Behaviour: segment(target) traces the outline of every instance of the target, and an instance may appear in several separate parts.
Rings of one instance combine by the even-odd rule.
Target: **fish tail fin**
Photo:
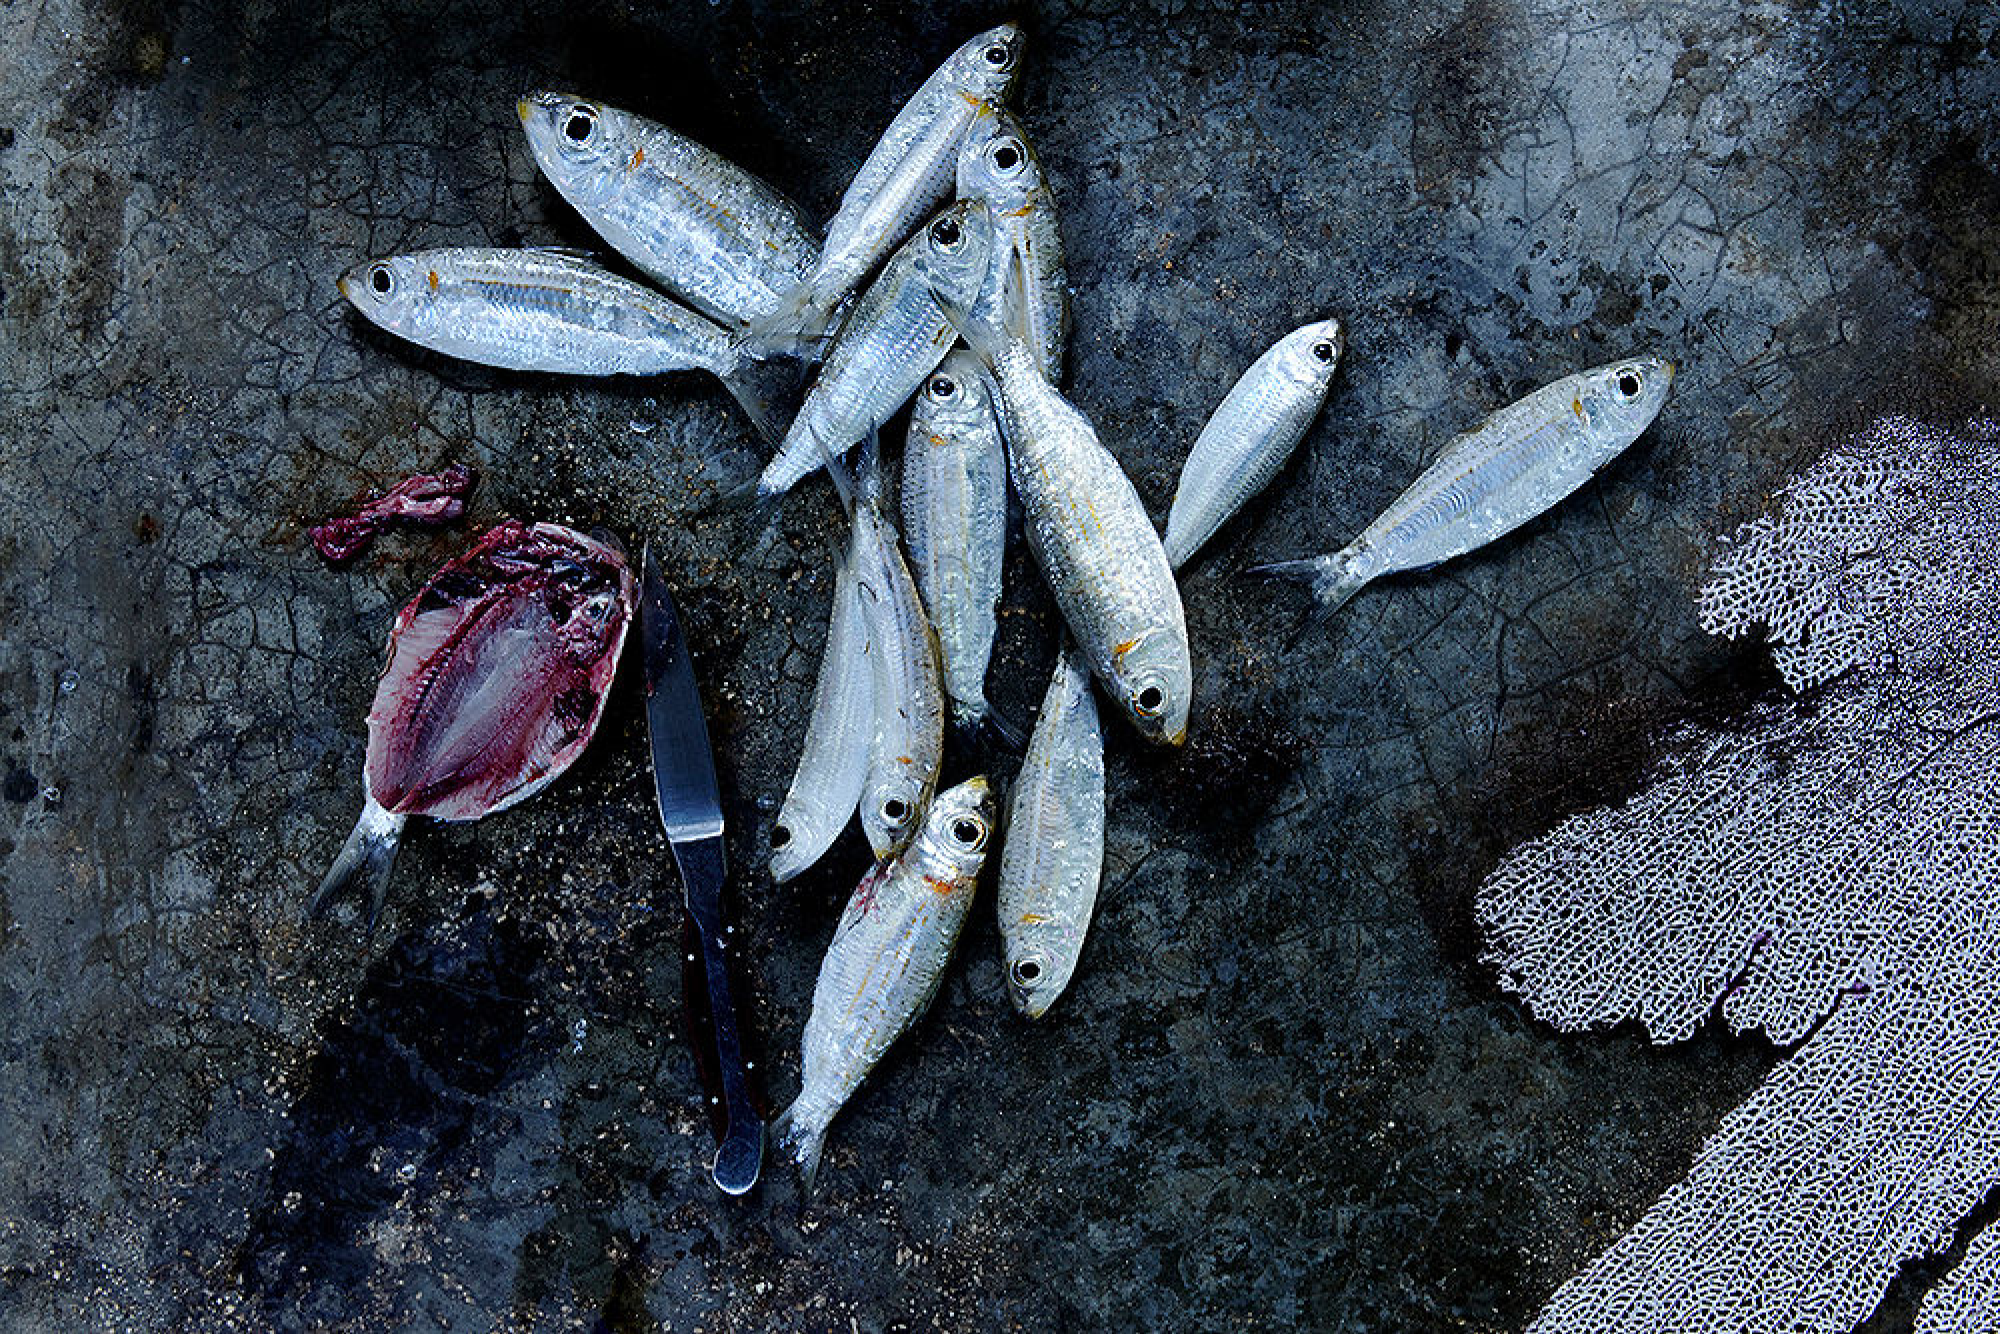
[[[406,817],[390,813],[369,797],[356,823],[304,912],[308,919],[320,917],[335,899],[352,887],[366,887],[369,899],[368,933],[372,935],[386,899],[387,889]]]
[[[823,1150],[826,1127],[825,1123],[815,1124],[799,1116],[799,1104],[795,1101],[770,1124],[769,1131],[772,1141],[796,1161],[801,1169],[804,1191],[810,1195],[813,1189]]]
[[[861,474],[860,481],[830,449],[816,432],[811,437],[820,462],[831,480],[843,511],[851,525],[861,505],[876,503],[880,485],[879,429],[871,429],[862,444],[862,453],[858,463]]]
[[[1251,567],[1243,573],[1260,577],[1282,579],[1308,584],[1314,603],[1292,634],[1290,642],[1294,645],[1310,630],[1326,621],[1374,576],[1349,550],[1331,555]]]
[[[773,349],[786,350],[805,359],[816,360],[818,347],[830,337],[833,318],[846,292],[826,293],[816,276],[796,285],[782,295],[773,309],[748,321],[744,335],[748,342]]]
[[[758,356],[748,348],[738,347],[736,359],[718,376],[766,443],[776,446],[786,434],[781,424],[795,408],[802,380],[796,361],[788,357]]]
[[[954,706],[954,728],[960,748],[971,751],[996,748],[1014,755],[1023,754],[1028,740],[1020,726],[1003,717],[989,704],[983,702],[972,706]]]

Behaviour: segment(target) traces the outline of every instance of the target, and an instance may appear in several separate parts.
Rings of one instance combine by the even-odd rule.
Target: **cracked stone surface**
[[[1949,422],[2000,397],[2000,16],[1978,4],[1810,8],[1777,3],[1188,6],[779,5],[372,8],[26,0],[0,8],[0,859],[0,1326],[25,1329],[780,1329],[1220,1327],[1519,1330],[1560,1282],[1631,1224],[1779,1054],[1713,1031],[1666,1052],[1630,1032],[1566,1038],[1532,1022],[1477,964],[1469,896],[1508,846],[1631,790],[1666,725],[1732,716],[1779,686],[1757,650],[1702,635],[1692,599],[1708,555],[1792,467],[1884,411]],[[797,747],[826,614],[838,509],[823,482],[802,487],[773,526],[711,503],[758,466],[758,445],[722,390],[698,377],[610,384],[481,371],[404,347],[343,310],[332,279],[359,257],[434,244],[590,244],[590,234],[535,173],[511,106],[531,86],[577,88],[689,132],[825,213],[901,99],[966,33],[1016,15],[1032,42],[1019,105],[1061,202],[1078,318],[1069,385],[1161,518],[1186,448],[1241,368],[1286,328],[1331,311],[1352,339],[1328,412],[1279,482],[1190,566],[1185,586],[1199,685],[1190,748],[1159,756],[1113,726],[1105,893],[1076,983],[1041,1027],[1011,1013],[984,902],[935,1006],[835,1123],[815,1196],[777,1165],[746,1202],[717,1196],[679,1011],[677,889],[651,807],[640,711],[627,676],[590,753],[545,795],[477,825],[412,830],[379,934],[298,913],[357,811],[365,710],[391,613],[433,569],[501,515],[604,527],[659,550],[697,644],[719,753],[750,995],[774,1103],[790,1098],[812,975],[864,846],[851,832],[823,871],[778,891],[757,856]],[[1339,547],[1456,431],[1547,379],[1645,347],[1681,364],[1667,411],[1630,452],[1560,510],[1444,570],[1381,582],[1293,649],[1298,592],[1237,581],[1241,566]],[[462,528],[391,532],[345,573],[313,556],[304,529],[368,491],[457,461],[484,477]],[[1053,608],[1016,552],[991,695],[1010,717],[1030,714],[1054,647]],[[1868,1328],[1899,1331],[1941,1266],[1908,1270]]]

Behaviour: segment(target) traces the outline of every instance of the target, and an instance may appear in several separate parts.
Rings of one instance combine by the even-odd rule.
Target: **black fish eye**
[[[957,386],[953,380],[948,377],[940,375],[932,380],[929,387],[933,397],[940,399],[948,399],[957,392]]]
[[[1141,712],[1149,715],[1158,712],[1164,703],[1164,692],[1157,685],[1149,685],[1139,692],[1136,702]]]
[[[582,106],[576,106],[564,124],[563,132],[570,141],[580,144],[588,140],[593,131],[596,121],[595,113]]]
[[[1637,396],[1641,388],[1641,379],[1636,372],[1629,370],[1620,373],[1617,379],[1617,387],[1620,394],[1625,398],[1629,399]]]
[[[1011,139],[998,145],[993,152],[993,161],[996,168],[1003,172],[1011,172],[1020,166],[1023,160],[1023,154],[1018,144]]]
[[[984,826],[978,821],[969,817],[964,817],[955,821],[952,827],[952,835],[958,843],[968,848],[977,846],[984,836]]]
[[[1019,985],[1026,987],[1031,986],[1042,976],[1042,967],[1035,959],[1023,959],[1016,962],[1011,969],[1012,978]]]
[[[369,287],[379,295],[387,296],[394,288],[394,278],[387,265],[379,264],[371,269],[368,279]]]
[[[985,48],[982,54],[986,62],[991,66],[997,69],[1005,68],[1012,61],[1012,51],[1006,44],[996,43]]]
[[[891,798],[883,802],[881,809],[882,816],[888,822],[893,824],[900,823],[908,816],[908,805],[899,798]]]
[[[948,250],[956,248],[962,239],[962,230],[956,221],[950,218],[943,218],[934,223],[931,229],[931,237],[937,245]]]
[[[770,838],[771,847],[775,850],[781,850],[790,844],[792,836],[788,827],[781,824],[773,828]]]
[[[1332,342],[1323,340],[1312,345],[1311,351],[1313,356],[1324,364],[1334,360],[1335,350]]]

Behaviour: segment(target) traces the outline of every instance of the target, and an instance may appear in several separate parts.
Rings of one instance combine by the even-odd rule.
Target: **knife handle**
[[[689,1034],[699,1064],[711,1053],[721,1092],[725,1121],[711,1173],[719,1189],[734,1196],[746,1193],[755,1183],[760,1172],[764,1127],[752,1104],[742,1038],[730,985],[729,933],[724,925],[721,902],[725,870],[721,834],[673,843],[674,854],[683,879],[690,940],[684,952],[684,983],[690,998],[705,998],[705,1016],[691,1003]],[[707,1033],[699,1031],[705,1018]]]

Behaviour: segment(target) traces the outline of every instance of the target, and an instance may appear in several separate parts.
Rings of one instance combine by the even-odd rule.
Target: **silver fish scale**
[[[945,704],[937,641],[893,526],[881,512],[878,491],[864,497],[854,510],[857,585],[868,636],[873,685],[874,717],[860,807],[862,826],[878,859],[898,854],[922,825],[943,763]]]
[[[454,249],[423,252],[359,265],[340,280],[341,291],[363,314],[388,331],[446,355],[505,369],[588,375],[651,374],[699,368],[726,378],[740,362],[725,330],[703,316],[574,254],[550,250]]]
[[[770,867],[774,879],[781,884],[809,868],[826,852],[855,813],[864,787],[875,724],[873,670],[856,572],[858,542],[850,541],[848,559],[841,562],[836,575],[829,629],[813,693],[806,732],[796,772],[776,822]]]
[[[1188,636],[1179,588],[1158,536],[1134,487],[1083,416],[1043,378],[1031,352],[1015,339],[996,349],[995,372],[1012,479],[1027,516],[1027,537],[1075,639],[1118,703],[1151,738],[1177,744],[1184,736],[1193,679]],[[1154,673],[1166,700],[1166,714],[1142,718],[1134,712],[1139,671]]]
[[[969,40],[921,85],[892,121],[850,183],[829,226],[820,261],[809,283],[825,306],[865,277],[878,261],[948,196],[954,179],[958,147],[981,105],[1006,98],[1019,74],[1020,31],[1008,23]],[[1007,52],[1007,64],[997,69],[983,57],[989,47]]]
[[[999,872],[997,907],[1009,995],[1017,1009],[1030,1018],[1040,1018],[1067,987],[1082,949],[1100,885],[1105,825],[1105,782],[1103,740],[1087,661],[1068,643],[1061,652],[1012,791]]]
[[[926,231],[920,231],[888,264],[845,321],[778,450],[760,476],[758,488],[763,495],[781,494],[820,467],[827,457],[838,457],[895,413],[939,363],[959,336],[927,285],[913,270],[914,256],[925,243]]]
[[[1004,284],[1018,280],[1025,285],[1021,297],[1026,339],[1046,379],[1059,383],[1071,325],[1066,267],[1054,201],[1032,145],[1018,119],[1003,107],[994,106],[981,113],[960,151],[957,185],[960,198],[982,200],[991,208],[1000,244],[988,281],[971,311],[974,319],[996,327],[1003,324]]]
[[[638,268],[711,317],[735,327],[775,309],[781,296],[811,275],[820,254],[816,230],[800,209],[782,194],[709,149],[653,121],[564,93],[540,92],[523,99],[519,108],[529,142],[543,173],[592,228]]]
[[[986,376],[977,358],[963,349],[949,355],[915,398],[903,461],[902,509],[904,536],[914,573],[939,641],[946,687],[961,725],[976,723],[990,711],[983,687],[996,633],[1006,534],[1006,457]]]
[[[1339,360],[1342,337],[1338,321],[1326,320],[1302,326],[1270,347],[1240,376],[1204,427],[1184,465],[1167,522],[1164,544],[1170,562],[1178,570],[1246,502],[1264,489],[1283,466],[1320,411]]]
[[[1376,575],[1423,567],[1448,560],[1499,538],[1565,499],[1641,434],[1662,406],[1673,369],[1661,359],[1649,357],[1593,369],[1555,382],[1496,412],[1477,428],[1454,439],[1431,467],[1352,544],[1367,554],[1366,566]],[[1638,367],[1645,386],[1630,407],[1620,402],[1615,383],[1620,370]]]
[[[975,778],[941,794],[907,855],[869,871],[846,905],[821,966],[802,1042],[802,1089],[774,1127],[779,1143],[794,1150],[810,1174],[828,1123],[893,1042],[924,1012],[938,989],[964,923],[986,855],[993,817],[993,796],[984,778]]]

